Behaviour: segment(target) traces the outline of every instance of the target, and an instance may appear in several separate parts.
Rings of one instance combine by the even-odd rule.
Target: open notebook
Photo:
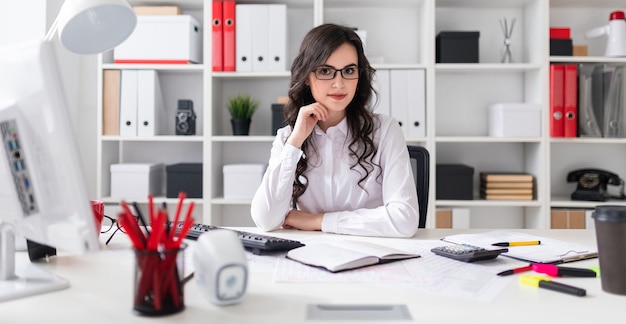
[[[541,245],[517,246],[511,246],[507,252],[501,255],[528,262],[537,263],[552,263],[552,264],[569,262],[597,257],[597,248],[583,245],[570,243],[553,239],[524,233],[505,231],[491,231],[477,234],[461,234],[453,235],[443,238],[443,241],[460,244],[468,244],[483,247],[490,247],[495,243],[499,242],[532,241],[537,240],[541,241]]]

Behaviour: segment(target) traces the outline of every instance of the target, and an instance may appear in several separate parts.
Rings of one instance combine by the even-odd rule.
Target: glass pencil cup
[[[187,244],[183,244],[179,249],[161,250],[143,250],[133,249],[136,261],[134,279],[133,309],[137,314],[147,316],[159,316],[173,314],[184,310],[184,292],[183,288],[184,268],[184,251]]]

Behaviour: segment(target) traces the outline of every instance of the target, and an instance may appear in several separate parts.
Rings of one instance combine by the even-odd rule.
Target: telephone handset
[[[624,199],[624,181],[615,174],[604,170],[596,169],[579,169],[568,173],[567,178],[567,182],[577,182],[577,188],[571,195],[571,200],[600,201],[606,201],[610,198]],[[620,186],[620,196],[611,196],[607,190],[607,185]]]

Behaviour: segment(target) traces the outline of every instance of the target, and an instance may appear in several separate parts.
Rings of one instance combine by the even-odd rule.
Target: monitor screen
[[[0,256],[3,261],[0,265],[0,301],[61,289],[68,286],[67,281],[42,271],[33,264],[15,264],[13,235],[20,234],[29,240],[73,253],[81,254],[99,249],[98,235],[74,138],[52,44],[48,42],[30,42],[0,49],[0,133],[0,207]]]

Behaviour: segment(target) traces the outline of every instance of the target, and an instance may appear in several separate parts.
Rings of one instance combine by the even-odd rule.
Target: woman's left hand
[[[291,209],[287,215],[283,224],[283,227],[289,229],[296,229],[310,231],[317,231],[321,230],[321,226],[322,222],[323,214],[313,214],[301,211],[296,209]]]

